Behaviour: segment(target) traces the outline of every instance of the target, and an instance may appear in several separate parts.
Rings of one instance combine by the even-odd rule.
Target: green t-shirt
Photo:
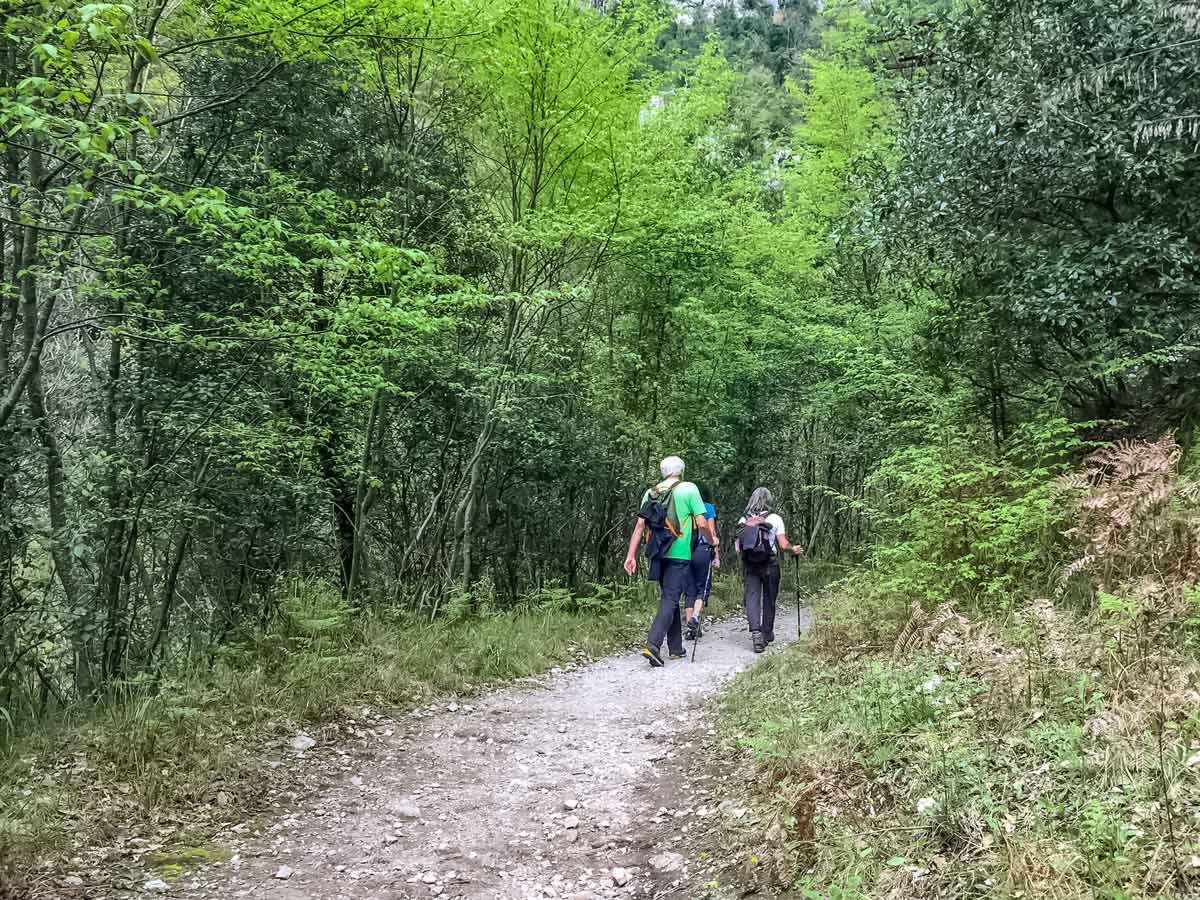
[[[671,493],[669,510],[672,506],[681,526],[681,536],[674,541],[666,554],[667,558],[687,560],[691,559],[691,546],[692,530],[694,526],[693,516],[705,516],[704,504],[699,491],[694,483],[683,481],[678,484]],[[649,496],[649,491],[645,491],[641,503],[645,504]]]

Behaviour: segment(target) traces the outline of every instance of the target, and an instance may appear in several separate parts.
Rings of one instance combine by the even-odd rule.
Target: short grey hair
[[[672,455],[663,459],[660,464],[660,470],[663,478],[669,478],[673,476],[682,476],[685,468],[684,462],[680,457]]]

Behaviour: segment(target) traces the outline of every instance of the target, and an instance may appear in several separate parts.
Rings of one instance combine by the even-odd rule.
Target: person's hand
[[[717,569],[721,568],[721,562],[719,557],[715,557],[713,561],[713,567]]]
[[[791,548],[794,554],[798,556],[803,555],[804,551],[803,547],[798,544],[793,544]]]
[[[626,573],[632,576],[636,570],[636,559],[632,556],[627,556],[624,562],[624,569]]]

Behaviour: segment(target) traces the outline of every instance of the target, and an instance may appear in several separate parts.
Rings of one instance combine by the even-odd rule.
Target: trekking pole
[[[702,634],[702,624],[698,623],[695,639],[693,641],[693,650],[690,662],[694,663],[696,658],[696,653],[699,641]],[[711,583],[712,561],[711,556],[710,557],[703,594],[707,597]],[[703,602],[707,605],[707,599]]]
[[[799,571],[799,559],[798,555],[793,555],[794,565],[794,574],[796,589],[797,621],[797,636],[799,640],[802,633],[801,614],[801,601]]]

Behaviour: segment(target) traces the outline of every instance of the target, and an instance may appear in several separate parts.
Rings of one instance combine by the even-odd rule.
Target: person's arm
[[[633,575],[636,570],[636,552],[638,544],[641,539],[645,526],[645,520],[639,516],[636,521],[635,527],[628,546],[627,555],[624,564],[624,568],[628,575]]]
[[[794,554],[799,555],[804,552],[802,546],[798,544],[793,544],[789,542],[786,533],[781,532],[776,535],[777,543],[782,550],[791,550]]]
[[[683,499],[686,504],[683,513],[691,515],[694,529],[698,529],[708,537],[710,543],[715,547],[719,542],[712,521],[707,518],[707,511],[700,493],[694,484],[688,483],[686,493]]]

